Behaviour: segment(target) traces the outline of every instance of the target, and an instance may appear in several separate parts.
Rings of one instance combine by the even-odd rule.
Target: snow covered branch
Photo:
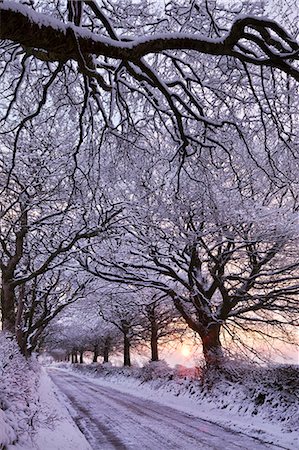
[[[188,50],[212,55],[225,56],[232,56],[244,62],[277,68],[299,81],[299,71],[295,63],[299,58],[299,44],[288,35],[286,31],[275,22],[263,18],[251,17],[243,17],[236,20],[227,35],[217,39],[213,39],[181,33],[165,34],[129,39],[129,41],[112,39],[98,35],[71,23],[65,23],[59,20],[34,11],[30,8],[10,1],[0,2],[0,40],[10,40],[19,44],[36,57],[43,60],[65,62],[70,59],[76,60],[81,66],[82,56],[87,62],[90,54],[107,57],[124,61],[137,62],[143,57],[152,53],[160,53],[167,50]],[[254,32],[246,32],[249,28]],[[252,43],[257,50],[252,48]]]

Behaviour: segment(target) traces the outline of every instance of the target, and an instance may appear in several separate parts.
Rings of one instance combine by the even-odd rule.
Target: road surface
[[[58,369],[49,369],[48,372],[52,380],[58,388],[58,392],[66,403],[74,420],[85,436],[93,449],[98,450],[118,449],[123,450],[173,450],[177,449],[186,450],[234,450],[238,449],[257,450],[276,449],[281,448],[230,430],[191,415],[153,401],[142,399],[109,387],[103,387],[95,383],[92,379],[80,376]]]

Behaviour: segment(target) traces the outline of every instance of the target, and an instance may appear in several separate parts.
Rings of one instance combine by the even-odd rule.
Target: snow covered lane
[[[248,449],[248,450],[277,449],[278,447],[268,444],[264,444],[257,440],[223,428],[219,426],[174,409],[149,400],[144,400],[131,395],[120,392],[112,388],[99,386],[89,379],[56,369],[49,369],[48,373],[61,392],[73,418],[89,442],[93,449],[162,450],[169,450],[180,449],[185,450],[210,449],[221,450]]]

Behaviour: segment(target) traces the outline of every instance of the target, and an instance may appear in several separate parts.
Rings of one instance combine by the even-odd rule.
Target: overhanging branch
[[[233,24],[230,31],[223,38],[213,39],[181,33],[169,34],[160,34],[156,36],[148,36],[127,41],[116,40],[101,36],[69,23],[64,23],[56,19],[34,11],[26,6],[5,1],[0,4],[0,39],[17,42],[37,57],[46,58],[53,61],[65,62],[71,58],[80,64],[82,56],[91,54],[126,61],[138,62],[144,56],[151,53],[160,53],[166,50],[190,50],[202,53],[219,56],[227,55],[252,64],[277,68],[299,81],[299,70],[294,62],[299,60],[299,45],[275,22],[261,18],[255,18],[247,17],[236,20]],[[259,55],[254,56],[242,51],[238,44],[240,40],[245,41],[249,49],[251,44],[257,46],[260,40]],[[252,29],[255,33],[247,33],[246,28]]]

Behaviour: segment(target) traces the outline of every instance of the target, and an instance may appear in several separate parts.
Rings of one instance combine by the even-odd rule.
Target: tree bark
[[[221,367],[223,363],[223,357],[222,346],[220,340],[220,335],[221,325],[217,324],[213,324],[208,326],[205,334],[201,334],[201,338],[202,342],[204,356],[207,367],[216,368],[216,369]]]
[[[124,335],[124,366],[131,366],[130,353],[130,339],[127,332],[125,332]]]
[[[207,367],[211,367],[218,368],[223,364],[223,356],[222,347],[220,339],[221,324],[211,320],[213,319],[202,312],[198,315],[197,319],[191,316],[185,309],[180,299],[176,297],[174,301],[175,306],[182,316],[186,322],[188,326],[200,336],[202,343],[203,353]]]
[[[109,350],[110,346],[109,343],[110,345],[109,339],[106,339],[104,346],[103,356],[104,360],[103,361],[104,363],[108,363],[109,361]]]
[[[15,291],[14,287],[2,269],[2,277],[1,300],[1,305],[2,323],[2,327],[3,331],[7,331],[11,333],[15,334],[15,325],[16,321],[15,308]]]
[[[83,364],[84,360],[83,362],[83,357],[84,351],[82,350],[80,350],[79,355],[80,355],[79,360],[80,364]]]
[[[32,350],[31,352],[28,348],[27,341],[27,336],[25,332],[24,334],[23,321],[23,315],[25,296],[25,285],[21,285],[19,289],[19,293],[17,301],[17,308],[15,322],[15,329],[16,337],[21,353],[26,357],[31,356]]]
[[[16,268],[23,255],[23,251],[24,241],[27,233],[28,215],[25,204],[20,203],[21,209],[21,214],[18,223],[21,229],[15,233],[16,240],[15,241],[15,250],[14,254],[10,255],[8,263],[6,265],[1,262],[2,283],[1,294],[1,302],[2,324],[3,330],[8,331],[14,334],[16,333],[16,302],[14,278]],[[17,305],[21,306],[21,310],[18,314],[19,323],[21,323],[22,307],[24,305]]]
[[[158,327],[155,318],[151,318],[151,361],[157,361],[159,360],[158,353]]]
[[[96,345],[94,345],[93,356],[93,363],[97,363],[98,355],[98,346]]]

